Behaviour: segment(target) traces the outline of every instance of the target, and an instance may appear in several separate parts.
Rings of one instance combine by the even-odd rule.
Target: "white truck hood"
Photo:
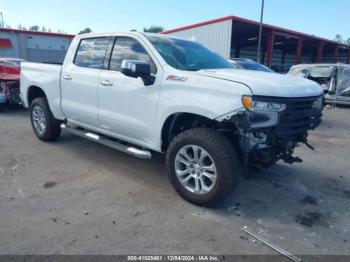
[[[248,86],[253,91],[253,95],[283,97],[305,97],[318,96],[323,93],[322,88],[315,82],[306,79],[273,73],[269,73],[256,71],[233,69],[214,69],[212,70],[205,70],[197,71],[196,74],[198,75],[232,81],[239,82]]]

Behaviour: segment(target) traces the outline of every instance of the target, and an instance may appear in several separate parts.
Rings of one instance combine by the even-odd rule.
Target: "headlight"
[[[248,110],[253,111],[269,111],[278,112],[282,111],[286,109],[286,104],[275,102],[274,102],[254,101],[252,97],[250,96],[243,96],[242,101],[243,104]]]
[[[313,108],[320,110],[322,110],[323,106],[323,98],[320,98],[313,103]]]

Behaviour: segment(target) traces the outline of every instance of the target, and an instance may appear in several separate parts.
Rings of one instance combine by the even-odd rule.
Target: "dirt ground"
[[[297,255],[350,254],[350,108],[326,110],[323,124],[310,137],[310,143],[316,147],[315,153],[303,145],[295,152],[305,160],[302,164],[288,165],[279,162],[275,167],[252,174],[241,182],[237,191],[221,205],[212,209],[204,209],[185,202],[172,188],[165,173],[162,155],[156,155],[150,160],[141,160],[86,140],[64,133],[57,142],[48,144],[39,141],[32,132],[27,111],[20,109],[8,109],[0,112],[0,254],[193,254],[276,254],[273,250],[240,231],[243,226]]]

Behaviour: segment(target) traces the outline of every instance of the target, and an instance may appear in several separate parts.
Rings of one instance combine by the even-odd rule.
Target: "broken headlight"
[[[248,110],[253,111],[265,111],[280,112],[285,110],[286,108],[286,104],[275,102],[255,101],[254,100],[251,96],[243,96],[242,101],[243,104]]]
[[[323,99],[322,97],[320,98],[313,103],[313,108],[315,109],[322,110],[323,108]]]

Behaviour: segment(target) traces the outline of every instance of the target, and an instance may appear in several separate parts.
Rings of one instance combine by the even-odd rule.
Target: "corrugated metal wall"
[[[195,40],[203,44],[221,55],[227,59],[230,58],[231,43],[232,27],[232,19],[227,21],[220,22],[213,24],[206,25],[199,27],[185,30],[173,33],[170,34],[173,35],[189,39]]]
[[[71,37],[58,36],[40,35],[36,35],[28,33],[18,33],[0,32],[0,38],[9,39],[12,44],[12,48],[0,48],[0,57],[6,57],[21,58],[33,62],[41,62],[58,63],[62,63],[69,46],[72,39]]]
[[[27,60],[32,62],[47,63],[63,63],[64,58],[66,54],[66,51],[54,50],[31,49],[27,49]]]

